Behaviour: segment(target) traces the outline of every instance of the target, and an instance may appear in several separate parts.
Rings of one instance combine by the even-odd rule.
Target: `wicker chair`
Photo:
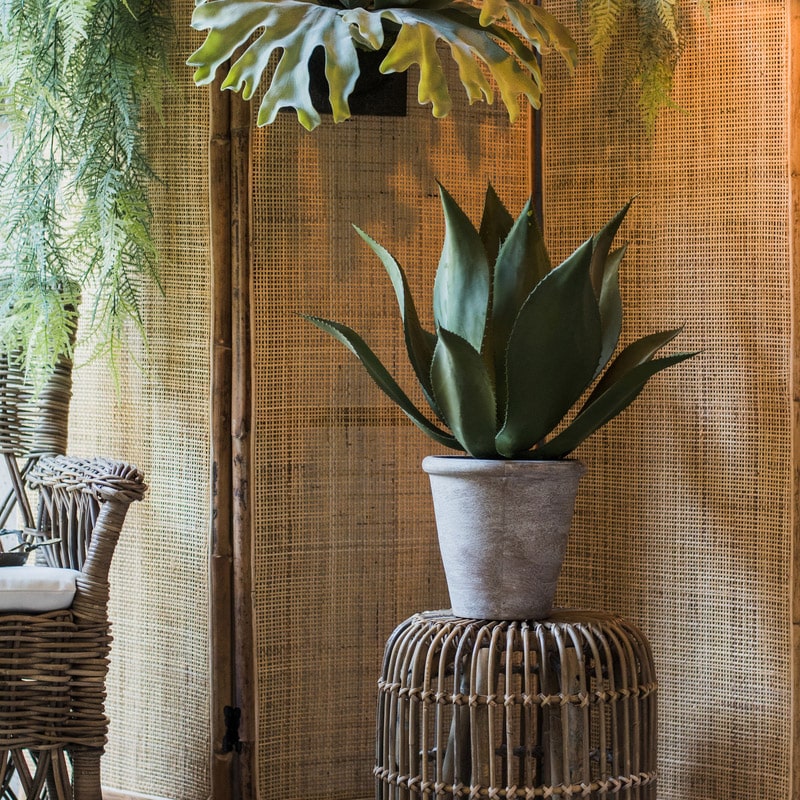
[[[101,800],[100,761],[106,739],[108,721],[104,713],[105,685],[110,640],[107,612],[109,566],[129,504],[142,498],[146,488],[140,473],[130,465],[106,460],[48,456],[40,458],[28,474],[28,484],[39,493],[38,517],[35,535],[62,539],[57,548],[43,548],[48,565],[35,567],[7,567],[0,570],[0,779],[0,797],[16,797],[9,784],[14,774],[27,800],[48,797],[52,800]],[[74,581],[74,599],[58,595],[59,607],[48,610],[30,611],[30,598],[10,596],[8,584],[35,574]]]
[[[42,454],[65,454],[67,443],[68,420],[72,383],[72,361],[63,356],[39,391],[35,393],[26,378],[22,367],[16,358],[0,352],[0,455],[9,477],[10,489],[0,503],[0,528],[5,526],[14,508],[18,508],[24,527],[33,527],[33,516],[24,487],[24,477]]]

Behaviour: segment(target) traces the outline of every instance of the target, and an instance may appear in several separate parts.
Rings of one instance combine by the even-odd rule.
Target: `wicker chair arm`
[[[31,487],[40,491],[45,518],[41,525],[49,525],[48,535],[69,539],[60,545],[62,551],[59,565],[81,568],[73,608],[76,617],[88,621],[105,619],[109,593],[108,577],[111,561],[129,505],[142,498],[147,488],[139,471],[129,464],[103,459],[84,459],[62,456],[42,457],[31,471],[28,482]]]
[[[127,463],[100,458],[87,459],[65,456],[43,456],[33,467],[28,477],[28,483],[31,488],[38,489],[49,487],[66,491],[87,492],[101,501],[115,500],[126,505],[142,498],[147,489],[142,476],[137,468]]]

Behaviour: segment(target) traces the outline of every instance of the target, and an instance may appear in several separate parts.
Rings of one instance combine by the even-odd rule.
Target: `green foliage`
[[[3,101],[0,123],[4,134],[0,176],[0,233],[5,244],[0,252],[0,348],[20,352],[29,369],[46,369],[71,348],[81,290],[97,298],[86,315],[99,352],[114,356],[121,346],[126,319],[140,324],[139,299],[142,281],[156,278],[154,249],[149,230],[152,216],[146,189],[152,177],[140,139],[141,115],[145,102],[158,103],[166,68],[165,53],[171,25],[159,0],[1,0],[0,5],[0,92]]]
[[[679,108],[672,99],[673,77],[683,45],[679,0],[578,0],[578,6],[585,20],[595,61],[602,68],[610,46],[615,39],[632,29],[634,35],[625,37],[628,65],[626,80],[639,88],[639,102],[642,118],[648,130],[652,133],[659,111],[665,108]],[[708,20],[710,16],[710,0],[694,0]]]
[[[320,123],[320,116],[311,103],[307,65],[313,51],[320,46],[324,50],[330,102],[335,123],[350,118],[348,99],[359,73],[357,48],[387,51],[379,69],[384,73],[401,72],[416,64],[419,68],[418,100],[422,104],[430,103],[435,117],[445,117],[451,110],[451,97],[436,45],[439,39],[447,44],[459,70],[459,77],[471,103],[482,99],[493,103],[494,93],[483,68],[493,77],[512,121],[518,117],[520,93],[535,107],[540,106],[542,83],[537,54],[555,48],[572,67],[575,61],[575,45],[565,28],[539,7],[517,0],[486,0],[480,8],[462,0],[376,0],[373,4],[316,0],[210,0],[197,6],[192,19],[193,28],[210,31],[205,41],[186,63],[197,68],[193,79],[199,85],[211,83],[220,67],[228,70],[221,88],[241,91],[244,98],[250,100],[264,77],[273,52],[282,51],[259,109],[258,125],[273,123],[281,106],[295,108],[300,123],[310,131]]]
[[[655,359],[656,354],[679,333],[679,329],[648,335],[625,347],[613,361],[622,326],[622,305],[617,274],[626,248],[612,249],[612,243],[628,209],[629,204],[561,264],[553,268],[529,202],[515,222],[489,186],[479,232],[443,187],[439,187],[447,229],[434,287],[434,333],[422,328],[402,267],[384,248],[359,231],[386,268],[398,299],[408,353],[424,395],[440,425],[429,420],[400,387],[362,338],[348,326],[310,315],[306,319],[333,336],[356,355],[376,383],[422,431],[442,445],[482,458],[561,459],[635,400],[651,376],[694,355],[686,352]],[[599,374],[599,380],[578,412],[555,436],[551,436]]]

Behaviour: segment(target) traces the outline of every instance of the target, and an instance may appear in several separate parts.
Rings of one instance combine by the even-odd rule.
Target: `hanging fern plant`
[[[684,44],[681,21],[682,12],[679,0],[578,0],[578,8],[586,24],[595,61],[601,70],[608,50],[614,40],[631,30],[631,35],[625,37],[624,46],[628,54],[627,83],[638,88],[641,115],[647,129],[652,132],[659,113],[664,108],[679,108],[672,98],[674,73]],[[710,15],[710,0],[693,0],[708,19]]]
[[[167,68],[165,55],[171,25],[160,0],[1,0],[0,5],[0,122],[4,137],[0,164],[0,349],[19,352],[29,370],[45,370],[70,351],[82,292],[94,298],[82,312],[98,354],[117,355],[123,342],[123,329],[129,320],[141,326],[139,295],[144,280],[157,280],[147,187],[153,176],[143,150],[139,122],[146,102],[157,104]]]

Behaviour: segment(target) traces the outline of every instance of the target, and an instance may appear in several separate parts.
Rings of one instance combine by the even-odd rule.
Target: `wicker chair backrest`
[[[49,453],[65,453],[67,445],[68,419],[72,385],[72,361],[62,357],[39,391],[35,392],[18,359],[0,352],[0,454],[12,454],[16,456],[33,456]]]

